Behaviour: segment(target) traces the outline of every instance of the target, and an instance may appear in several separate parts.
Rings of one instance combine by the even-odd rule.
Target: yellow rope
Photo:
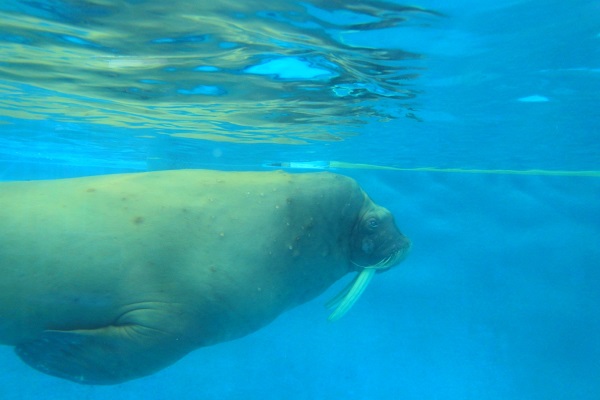
[[[420,168],[401,168],[386,166],[381,166],[369,164],[349,163],[345,162],[331,161],[328,165],[333,168],[360,169],[369,169],[388,170],[414,172],[431,172],[454,173],[485,174],[520,175],[560,176],[598,177],[600,177],[600,171],[575,171],[553,170],[542,170],[538,169],[526,170],[512,170],[496,169],[492,170],[486,169],[473,169],[451,168],[422,167]]]

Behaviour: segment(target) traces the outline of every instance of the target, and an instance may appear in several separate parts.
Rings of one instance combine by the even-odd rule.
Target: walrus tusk
[[[366,288],[375,274],[376,270],[375,268],[365,268],[337,295],[332,299],[326,303],[326,307],[335,309],[328,318],[329,321],[336,321],[346,314],[359,298]]]
[[[402,253],[397,252],[371,266],[362,266],[353,262],[361,270],[349,284],[339,293],[324,305],[330,309],[336,308],[328,318],[329,321],[336,321],[346,314],[363,293],[377,270],[382,270],[397,262],[400,257],[402,257]]]

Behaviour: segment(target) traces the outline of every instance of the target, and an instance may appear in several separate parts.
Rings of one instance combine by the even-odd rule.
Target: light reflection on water
[[[379,31],[388,35],[400,35],[402,27],[428,24],[437,18],[436,12],[375,1],[350,4],[340,1],[285,2],[249,1],[188,2],[183,0],[139,2],[106,1],[79,2],[77,6],[60,3],[29,5],[16,1],[3,2],[0,8],[3,30],[0,36],[0,51],[3,55],[0,65],[0,115],[23,120],[51,119],[59,123],[85,123],[133,129],[150,128],[156,134],[232,142],[261,142],[296,144],[318,141],[336,141],[355,134],[358,127],[372,121],[383,121],[413,116],[407,109],[416,93],[409,84],[419,73],[421,55],[387,47],[384,41],[358,45],[352,43],[352,32]]]

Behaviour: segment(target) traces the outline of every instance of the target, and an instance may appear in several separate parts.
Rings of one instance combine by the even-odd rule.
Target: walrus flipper
[[[172,336],[153,329],[136,325],[111,326],[93,330],[54,331],[44,331],[38,339],[18,345],[15,350],[22,360],[39,371],[62,378],[85,384],[114,384],[147,375],[169,365],[187,353]]]

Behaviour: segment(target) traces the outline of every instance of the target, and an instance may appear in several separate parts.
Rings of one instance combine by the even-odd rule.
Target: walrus
[[[329,319],[338,319],[352,306],[375,272],[384,271],[404,260],[411,242],[399,231],[390,212],[372,202],[354,179],[331,173],[290,174],[283,172],[225,172],[202,170],[175,170],[51,180],[0,183],[0,343],[13,346],[21,360],[44,373],[86,384],[114,384],[149,375],[175,362],[194,349],[242,337],[268,324],[284,311],[315,298],[348,272],[357,272],[352,283],[328,304],[334,309]]]

